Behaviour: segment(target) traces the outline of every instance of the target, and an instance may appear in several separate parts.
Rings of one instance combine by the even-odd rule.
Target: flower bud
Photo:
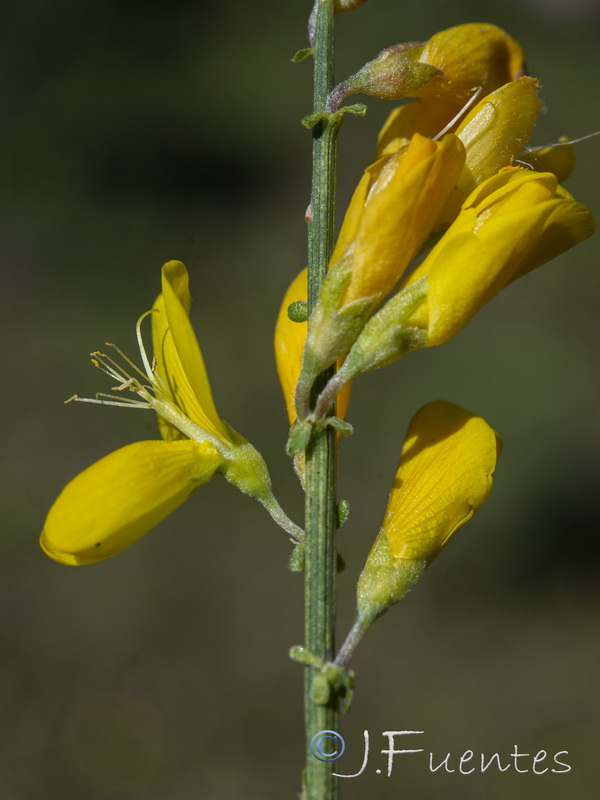
[[[422,46],[418,43],[404,43],[391,46],[383,50],[372,60],[368,62],[356,73],[337,86],[329,96],[327,104],[328,111],[336,111],[348,96],[355,93],[362,93],[389,100],[412,96],[430,80],[443,74],[438,68],[417,60]]]
[[[358,618],[363,625],[368,625],[407,593],[419,579],[423,572],[456,533],[484,503],[492,489],[492,478],[501,449],[501,442],[495,431],[481,418],[452,403],[437,400],[422,407],[411,421],[394,481],[382,527],[359,578],[357,589]]]

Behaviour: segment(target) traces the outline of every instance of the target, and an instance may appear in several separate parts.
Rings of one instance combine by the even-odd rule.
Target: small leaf
[[[348,517],[350,508],[348,500],[340,500],[337,505],[337,527],[338,529],[342,527]]]
[[[313,48],[304,48],[297,51],[291,60],[294,63],[298,63],[313,55]]]
[[[296,420],[291,427],[286,447],[286,452],[290,457],[305,450],[311,437],[312,429],[312,425],[308,421]]]
[[[358,103],[347,106],[345,106],[339,109],[338,113],[343,114],[350,114],[358,116],[365,116],[367,109],[366,104],[362,103]]]
[[[316,111],[306,116],[301,120],[301,124],[305,127],[309,129],[313,128],[317,124],[322,121],[327,121],[330,116],[330,112],[326,111]]]

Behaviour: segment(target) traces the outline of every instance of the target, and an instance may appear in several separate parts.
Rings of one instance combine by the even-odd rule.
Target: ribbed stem
[[[306,500],[305,603],[305,647],[326,662],[334,659],[335,648],[336,592],[336,452],[334,431],[328,428],[314,436],[306,453]],[[313,165],[311,199],[311,213],[308,225],[308,313],[314,308],[334,244],[335,167],[338,122],[320,122],[313,129]],[[306,767],[304,777],[304,800],[338,800],[338,779],[333,777],[333,764],[315,758],[310,749],[310,742],[315,734],[323,730],[338,730],[338,699],[334,696],[326,706],[316,704],[312,698],[312,682],[319,668],[305,667],[305,705]],[[314,111],[324,111],[328,94],[333,89],[334,34],[333,27],[333,0],[317,0],[315,7],[316,13],[314,67]],[[316,381],[316,395],[325,386],[329,375],[325,375]]]

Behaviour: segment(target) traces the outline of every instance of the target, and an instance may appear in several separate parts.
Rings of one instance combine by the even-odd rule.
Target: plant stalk
[[[335,540],[336,530],[336,449],[335,432],[329,427],[313,435],[306,454],[305,581],[305,647],[324,661],[332,661],[335,653],[336,591],[337,552]],[[311,202],[308,223],[308,309],[310,315],[316,303],[334,245],[335,167],[338,120],[320,121],[313,129]],[[327,705],[317,705],[312,698],[312,684],[320,668],[307,666],[305,670],[305,698],[306,768],[304,773],[303,800],[338,800],[338,779],[333,776],[335,769],[331,762],[318,760],[311,752],[310,745],[313,736],[323,730],[338,730],[339,701],[334,691]],[[333,0],[316,0],[314,55],[314,111],[324,111],[328,95],[334,87],[334,47]],[[331,370],[315,382],[315,398],[323,388],[331,375]]]

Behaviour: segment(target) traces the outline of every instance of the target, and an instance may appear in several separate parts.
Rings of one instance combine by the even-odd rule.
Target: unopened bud
[[[365,627],[397,602],[414,586],[428,566],[456,533],[484,503],[491,491],[496,463],[501,451],[501,442],[495,431],[481,418],[452,403],[436,400],[422,407],[411,421],[391,492],[382,528],[368,557],[357,587],[357,602],[359,619]]]
[[[329,111],[336,111],[348,95],[356,93],[362,93],[390,100],[412,96],[432,79],[443,75],[442,71],[436,67],[417,60],[421,54],[423,45],[414,42],[395,45],[383,50],[372,60],[363,66],[359,71],[337,86],[329,96],[327,107]]]

